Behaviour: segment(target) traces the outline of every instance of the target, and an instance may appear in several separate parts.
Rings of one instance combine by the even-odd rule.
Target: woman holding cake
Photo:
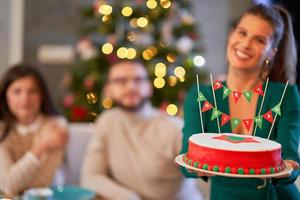
[[[184,118],[185,124],[183,130],[184,134],[181,154],[187,152],[189,138],[194,134],[203,132],[210,133],[231,133],[257,136],[276,141],[282,145],[282,158],[293,167],[292,173],[285,176],[269,179],[264,184],[264,180],[256,178],[234,178],[222,176],[211,176],[211,199],[262,199],[299,199],[299,193],[294,183],[299,174],[299,157],[298,152],[300,129],[300,99],[298,88],[294,85],[285,86],[287,81],[294,82],[294,74],[297,58],[293,32],[290,15],[284,8],[277,6],[268,6],[259,4],[246,11],[241,17],[231,31],[228,38],[227,49],[228,72],[226,81],[220,83],[222,89],[215,85],[212,93],[212,86],[200,85],[199,91],[205,98],[206,102],[210,102],[220,112],[213,116],[213,109],[208,106],[205,112],[200,110],[197,98],[199,99],[197,87],[192,88],[185,101],[184,110]],[[205,179],[210,174],[197,174],[182,168],[183,173],[189,177],[201,177]],[[278,104],[281,109],[276,109]],[[226,116],[231,120],[227,121]],[[202,132],[201,120],[203,127]]]
[[[45,84],[41,76],[35,68],[21,64],[10,68],[4,75],[0,87],[0,181],[0,190],[4,192],[6,196],[13,196],[21,194],[27,189],[37,187],[45,187],[50,186],[56,170],[62,161],[64,148],[68,138],[66,126],[66,120],[58,115],[58,113],[53,104]]]

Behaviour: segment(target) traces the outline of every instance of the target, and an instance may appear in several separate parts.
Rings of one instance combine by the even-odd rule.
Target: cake
[[[195,134],[190,137],[189,140],[188,152],[184,155],[183,160],[185,163],[194,167],[210,171],[235,174],[239,174],[260,175],[277,173],[285,169],[285,166],[281,157],[281,146],[279,143],[259,137],[226,133],[224,134],[205,133],[201,134]]]

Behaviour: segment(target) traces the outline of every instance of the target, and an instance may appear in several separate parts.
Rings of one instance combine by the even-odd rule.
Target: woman
[[[6,195],[13,196],[21,193],[28,188],[50,186],[55,171],[62,161],[64,147],[68,139],[66,127],[66,121],[61,117],[59,117],[58,113],[54,107],[45,84],[41,76],[35,68],[25,65],[20,65],[10,68],[4,75],[0,87],[0,181],[0,188]]]
[[[290,16],[285,9],[277,6],[256,5],[244,13],[233,28],[229,35],[227,47],[228,72],[226,81],[222,84],[233,91],[237,91],[241,92],[250,91],[261,83],[265,89],[267,76],[269,78],[268,86],[265,92],[265,97],[260,115],[265,113],[279,103],[287,79],[294,80],[290,75],[295,68],[296,60],[296,52],[293,33]],[[263,200],[270,199],[299,199],[299,193],[296,187],[293,183],[299,175],[299,160],[298,151],[300,128],[300,100],[299,93],[296,86],[288,86],[285,96],[281,105],[281,116],[277,116],[270,139],[282,144],[282,157],[294,167],[293,172],[285,177],[275,178],[267,182],[263,188],[256,186],[263,185],[263,180],[254,178],[244,179],[215,176],[211,177],[211,199],[228,199],[232,200],[237,199],[259,199]],[[215,92],[218,109],[222,112],[229,114],[232,118],[249,119],[258,116],[259,110],[262,103],[262,96],[254,92],[251,100],[242,97],[237,100],[233,95],[223,98],[223,90],[216,90]],[[188,149],[188,138],[193,134],[201,132],[198,102],[196,102],[197,96],[197,88],[195,87],[189,92],[184,105],[185,113],[184,117],[185,123],[183,131],[184,132],[183,145],[181,153],[186,153]],[[255,131],[256,135],[267,139],[272,124],[264,119],[261,129],[253,123],[251,127],[247,127],[240,123],[237,127],[231,128],[230,123],[220,126],[220,132],[227,133],[234,132],[232,133],[251,135]],[[217,123],[211,120],[211,110],[203,113],[204,132],[210,132],[215,133],[219,132]],[[200,90],[209,102],[214,102],[212,93],[211,86],[200,86]],[[197,174],[188,172],[186,169],[182,169],[185,175],[194,178]],[[206,174],[198,174],[204,179]]]

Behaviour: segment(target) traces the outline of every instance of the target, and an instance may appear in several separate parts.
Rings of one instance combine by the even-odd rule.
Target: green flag
[[[254,119],[256,124],[257,124],[260,129],[262,128],[262,116],[257,116],[259,117],[255,117],[255,119]]]
[[[281,116],[280,103],[278,104],[274,107],[271,109],[271,110],[280,116]]]
[[[250,103],[251,100],[253,95],[253,92],[243,92],[243,94],[249,103]]]
[[[199,92],[197,100],[197,102],[205,101],[206,99],[202,92]]]
[[[223,85],[224,90],[223,88],[223,99],[225,99],[232,91],[226,87],[224,86]]]
[[[241,121],[241,120],[236,118],[232,118],[231,121],[232,130],[234,130],[238,125]]]
[[[217,116],[221,115],[221,111],[217,110],[219,109],[213,108],[211,119],[212,120],[214,120]]]

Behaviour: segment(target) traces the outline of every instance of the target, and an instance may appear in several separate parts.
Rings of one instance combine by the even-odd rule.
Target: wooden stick
[[[283,100],[284,94],[285,96],[286,90],[289,82],[288,80],[286,84],[282,95],[281,98],[279,105],[281,108],[281,104]],[[276,120],[277,114],[276,112],[275,116],[274,121],[273,119],[272,125],[269,132],[267,140],[268,139],[269,139],[271,135],[272,130]]]
[[[212,74],[210,74],[211,86],[214,100],[215,108],[218,110],[217,104],[215,96],[215,94],[213,86],[213,81]],[[218,115],[217,117],[216,115],[218,128],[219,133],[221,133],[220,128]]]
[[[267,92],[268,82],[269,82],[269,78],[267,78],[266,83],[264,90],[264,94],[263,97],[260,107],[259,111],[258,116],[260,116],[263,104],[264,104],[264,100]],[[255,127],[253,135],[255,136],[256,134],[257,127],[257,123],[255,123]]]
[[[202,133],[204,133],[204,129],[202,115],[201,105],[201,101],[198,101],[199,111],[200,117],[200,121],[201,125]],[[199,78],[197,73],[196,77],[197,81],[197,87],[198,97],[197,97],[198,99],[200,94],[199,83]]]

